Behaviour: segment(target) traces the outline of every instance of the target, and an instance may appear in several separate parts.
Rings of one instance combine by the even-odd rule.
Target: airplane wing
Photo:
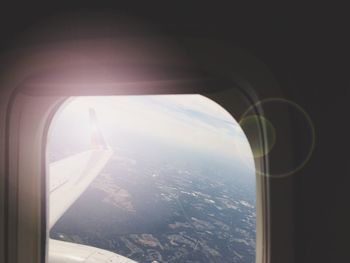
[[[48,262],[51,263],[135,263],[137,262],[123,256],[116,254],[112,252],[97,248],[73,243],[50,239],[49,243],[50,251],[49,249]]]
[[[104,149],[98,149],[94,150],[89,150],[69,157],[51,164],[49,169],[50,175],[49,200],[50,198],[49,207],[49,227],[51,228],[57,221],[78,198],[86,189],[102,170],[112,155],[112,150]]]
[[[105,142],[101,133],[98,128],[96,115],[94,110],[90,108],[90,118],[92,126],[91,149],[68,157],[50,164],[49,171],[49,220],[48,224],[50,229],[79,197],[99,174],[108,162],[113,153],[109,146]],[[95,262],[135,263],[135,261],[109,251],[104,250],[93,247],[50,239],[49,242],[49,262],[54,263]]]
[[[102,170],[112,155],[113,152],[105,142],[97,124],[97,118],[94,109],[89,109],[91,129],[91,145],[89,150],[76,154],[50,164],[49,171],[50,175],[49,180],[49,227],[51,228],[57,221],[78,198],[86,189]]]

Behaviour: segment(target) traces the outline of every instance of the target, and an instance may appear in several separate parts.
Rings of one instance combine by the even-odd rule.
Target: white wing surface
[[[49,207],[49,227],[51,228],[57,221],[78,198],[86,189],[102,170],[112,155],[112,150],[106,149],[97,149],[95,150],[89,150],[69,157],[58,161],[51,164],[49,169],[50,175],[49,200],[50,198]]]
[[[50,240],[49,244],[50,248],[49,259],[49,263],[136,263],[136,262],[123,256],[116,254],[112,252],[88,246],[55,240]]]
[[[50,229],[79,197],[99,174],[103,169],[111,157],[113,152],[106,144],[101,133],[98,128],[96,115],[94,110],[90,108],[90,117],[92,126],[91,149],[68,157],[50,164],[49,171],[49,220],[48,224]],[[50,239],[49,242],[49,250],[48,257],[50,263],[98,263],[102,262],[117,263],[135,263],[135,261],[109,251],[89,246]]]

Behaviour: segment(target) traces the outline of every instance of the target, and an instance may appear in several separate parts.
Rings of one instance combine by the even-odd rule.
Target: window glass
[[[150,96],[82,97],[70,99],[56,115],[50,129],[47,154],[49,162],[49,220],[50,233],[49,254],[50,262],[58,262],[63,258],[95,258],[97,263],[109,258],[117,261],[117,254],[138,262],[255,262],[256,214],[255,170],[253,156],[247,138],[237,122],[220,106],[206,97],[198,95],[159,95]],[[105,254],[105,259],[102,251],[110,251],[116,254]]]

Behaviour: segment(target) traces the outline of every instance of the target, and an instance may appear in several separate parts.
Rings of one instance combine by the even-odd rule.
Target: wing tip
[[[91,138],[90,147],[93,149],[110,149],[110,147],[106,142],[99,127],[96,112],[94,108],[89,108],[89,112],[91,127]]]

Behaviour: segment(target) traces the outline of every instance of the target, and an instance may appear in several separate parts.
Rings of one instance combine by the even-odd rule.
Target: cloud
[[[184,145],[206,151],[213,151],[220,154],[227,155],[234,155],[245,160],[252,160],[252,154],[247,140],[242,129],[230,114],[219,105],[206,97],[199,95],[158,95],[156,96],[125,96],[103,97],[80,97],[75,99],[68,103],[61,113],[62,117],[79,120],[83,123],[88,123],[88,108],[95,108],[97,114],[101,125],[109,129],[121,128],[135,132],[158,137],[175,143]],[[81,124],[81,128],[88,129],[87,125]]]

